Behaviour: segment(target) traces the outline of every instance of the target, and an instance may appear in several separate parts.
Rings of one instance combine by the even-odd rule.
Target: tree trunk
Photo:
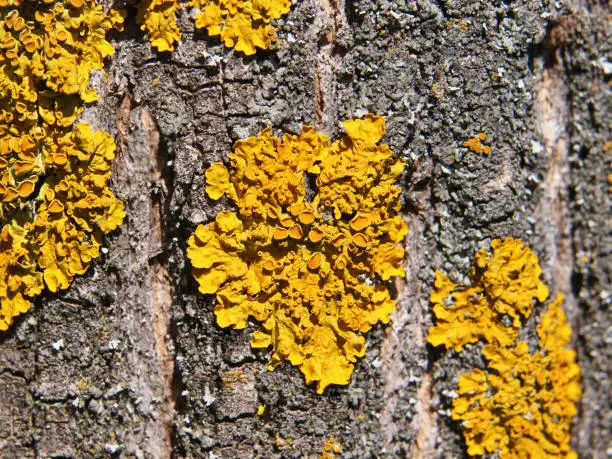
[[[126,203],[126,222],[105,239],[106,252],[64,292],[44,295],[0,337],[0,457],[317,457],[327,439],[334,436],[346,457],[462,457],[465,448],[460,425],[450,419],[450,406],[459,375],[481,362],[479,347],[457,354],[432,348],[425,340],[433,320],[429,299],[435,268],[460,281],[468,275],[473,254],[496,237],[520,237],[540,258],[544,280],[553,292],[562,291],[582,374],[583,396],[573,428],[572,447],[583,457],[605,457],[610,442],[609,379],[610,356],[607,308],[610,302],[610,201],[609,12],[604,2],[433,0],[309,0],[296,2],[289,14],[277,22],[278,49],[244,57],[194,29],[187,9],[178,18],[184,37],[174,53],[155,53],[135,22],[134,2],[114,2],[129,9],[125,31],[111,36],[117,52],[107,64],[108,77],[93,77],[101,101],[85,109],[84,121],[115,136],[118,148],[111,188]],[[222,330],[215,323],[213,295],[199,295],[185,252],[188,237],[199,223],[211,221],[229,202],[209,200],[204,191],[204,168],[229,156],[233,142],[271,125],[275,133],[297,132],[307,123],[336,140],[342,136],[341,122],[370,112],[387,118],[386,144],[408,161],[409,170],[403,183],[404,215],[409,227],[405,257],[406,278],[395,281],[397,307],[388,326],[378,326],[367,335],[367,355],[357,363],[350,383],[317,395],[297,369],[285,363],[273,372],[266,371],[267,352],[254,352],[249,344],[251,330]],[[488,157],[469,151],[462,143],[483,131],[492,150]]]

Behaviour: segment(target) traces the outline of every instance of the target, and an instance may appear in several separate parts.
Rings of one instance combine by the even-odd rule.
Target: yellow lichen
[[[52,292],[67,287],[75,275],[84,273],[93,258],[97,257],[101,235],[117,227],[124,217],[123,205],[107,188],[115,146],[111,136],[102,132],[93,132],[88,124],[80,123],[71,130],[85,103],[97,101],[97,93],[89,87],[90,71],[102,69],[104,59],[115,51],[105,37],[110,28],[120,28],[123,20],[117,12],[106,14],[101,6],[90,0],[45,0],[36,2],[0,1],[0,103],[0,243],[3,247],[0,263],[0,330],[6,330],[16,315],[26,311],[30,305],[30,298],[41,293],[45,284]]]
[[[541,272],[536,256],[518,240],[508,238],[502,242],[498,240],[492,241],[493,255],[481,250],[476,255],[471,277],[472,287],[457,286],[441,273],[436,273],[435,290],[430,294],[438,324],[430,329],[429,340],[432,344],[440,344],[460,350],[464,344],[482,339],[487,342],[482,351],[488,365],[486,369],[478,369],[460,376],[458,384],[458,397],[453,401],[452,416],[454,420],[462,421],[468,454],[472,456],[490,454],[500,458],[555,457],[577,457],[569,446],[571,421],[576,413],[576,403],[581,397],[579,366],[575,362],[575,352],[565,349],[569,342],[571,331],[561,307],[563,299],[560,294],[550,305],[548,312],[542,316],[538,327],[539,349],[530,354],[527,342],[515,343],[521,321],[532,313],[534,297],[543,302],[548,295],[548,288],[538,280]]]
[[[141,30],[146,31],[152,46],[161,52],[170,51],[174,51],[174,45],[181,37],[181,33],[176,23],[176,16],[181,7],[180,0],[141,0],[138,6],[137,22],[141,25]]]
[[[277,433],[275,437],[275,445],[277,449],[284,449],[290,447],[294,441],[292,438],[288,437],[282,437],[281,434]]]
[[[323,447],[321,454],[321,459],[333,459],[339,457],[342,452],[342,448],[340,444],[334,437],[330,437],[326,442]]]
[[[401,265],[404,252],[399,246],[407,232],[407,226],[398,214],[400,189],[395,184],[406,162],[394,157],[388,146],[378,144],[384,133],[384,119],[368,114],[365,119],[345,122],[346,137],[330,145],[327,137],[319,134],[310,126],[304,126],[300,135],[285,134],[282,139],[272,136],[269,127],[258,136],[236,142],[230,158],[231,170],[217,162],[206,173],[208,195],[215,200],[225,195],[237,205],[238,213],[223,211],[212,223],[199,226],[189,240],[188,253],[201,293],[217,294],[215,313],[220,327],[245,328],[250,317],[262,324],[262,329],[255,332],[251,344],[255,348],[274,346],[268,369],[272,370],[287,360],[303,372],[307,383],[316,382],[319,394],[330,384],[348,384],[355,361],[365,353],[364,334],[379,322],[387,323],[395,305],[382,281],[405,274]],[[310,200],[307,196],[308,178],[313,178],[319,192]]]
[[[430,297],[436,319],[436,326],[430,328],[428,340],[434,346],[444,345],[448,348],[453,347],[459,352],[465,344],[474,343],[482,339],[488,342],[508,346],[514,343],[522,320],[529,317],[533,308],[533,298],[541,302],[548,298],[548,289],[540,280],[541,270],[537,256],[518,239],[507,238],[503,241],[494,239],[491,244],[493,251],[491,256],[484,248],[476,254],[471,274],[471,286],[456,285],[442,272],[436,270],[435,287]]]
[[[548,288],[540,280],[541,269],[535,254],[518,239],[507,238],[503,241],[496,239],[491,242],[492,255],[482,248],[475,256],[471,276],[471,286],[457,285],[441,272],[436,270],[435,287],[430,297],[436,319],[436,326],[430,328],[428,341],[435,346],[444,345],[448,348],[453,347],[459,352],[465,344],[474,343],[482,338],[489,343],[498,343],[505,347],[514,343],[522,320],[529,317],[533,308],[533,298],[543,302],[548,296]]]
[[[452,418],[462,422],[469,455],[497,454],[501,458],[530,457],[577,458],[569,446],[571,421],[576,414],[576,404],[581,396],[579,367],[575,362],[575,352],[566,349],[571,331],[561,307],[563,299],[560,294],[542,317],[538,331],[540,350],[530,355],[527,343],[519,342],[514,348],[507,348],[494,344],[484,346],[483,353],[488,362],[488,369],[461,375],[458,387],[458,397],[453,401]]]
[[[486,141],[487,135],[484,133],[480,133],[462,144],[463,146],[468,148],[472,151],[476,153],[482,154],[489,155],[491,151],[491,147],[483,145],[482,142]]]
[[[245,383],[246,381],[244,374],[242,369],[235,369],[225,372],[222,376],[222,380],[224,385],[231,391],[235,390],[234,384],[240,385]]]
[[[85,392],[89,386],[89,381],[87,378],[83,377],[82,377],[76,385],[80,392]]]
[[[219,35],[225,46],[233,48],[247,55],[255,54],[257,48],[270,49],[276,40],[274,29],[270,25],[271,21],[279,18],[289,12],[291,5],[291,0],[246,0],[242,1],[228,0],[191,0],[188,5],[199,9],[195,24],[197,28],[206,28],[209,35],[215,36]]]
[[[27,230],[13,222],[4,225],[0,234],[0,254],[0,330],[5,330],[12,324],[12,318],[27,311],[31,305],[28,298],[39,294],[43,290],[42,274],[36,270],[36,264],[27,248],[26,242]]]
[[[291,5],[291,0],[247,0],[243,1],[225,0],[190,0],[186,5],[197,8],[198,12],[195,22],[196,28],[207,29],[209,35],[214,36],[220,35],[225,46],[233,48],[247,55],[255,54],[257,48],[264,49],[271,49],[276,40],[274,29],[270,25],[271,21],[279,18],[289,12]],[[181,33],[176,23],[176,17],[181,7],[181,2],[177,0],[141,0],[138,6],[137,22],[141,25],[141,29],[147,32],[151,44],[159,51],[173,51],[175,44],[181,39]]]

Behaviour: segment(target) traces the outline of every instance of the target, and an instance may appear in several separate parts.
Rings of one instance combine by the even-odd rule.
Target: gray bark
[[[605,457],[610,448],[609,378],[610,220],[609,16],[605,2],[435,0],[308,0],[296,2],[289,15],[278,21],[279,49],[247,58],[222,47],[217,40],[195,31],[187,11],[179,17],[184,39],[172,55],[154,53],[130,15],[125,32],[113,36],[117,52],[108,62],[109,79],[95,78],[101,101],[87,109],[83,119],[115,136],[118,147],[112,188],[126,204],[127,221],[104,241],[108,250],[68,290],[44,296],[0,338],[0,457],[203,457],[317,457],[329,436],[339,440],[345,457],[461,457],[465,448],[459,426],[450,420],[450,405],[459,374],[482,363],[477,345],[458,355],[433,349],[425,341],[433,320],[428,302],[436,267],[458,281],[468,274],[473,253],[496,237],[519,236],[539,255],[547,285],[563,294],[581,369],[584,394],[573,429],[573,447],[583,457]],[[317,394],[288,363],[270,373],[265,368],[267,353],[250,350],[250,331],[221,330],[215,323],[213,297],[198,294],[185,253],[187,238],[199,223],[210,221],[228,202],[213,202],[205,196],[203,170],[214,161],[227,159],[233,142],[272,125],[276,133],[298,130],[307,122],[336,139],[343,134],[339,123],[368,112],[386,116],[388,130],[384,141],[411,166],[404,180],[404,213],[410,229],[406,242],[406,278],[396,281],[398,306],[389,326],[379,326],[367,335],[367,355],[357,364],[350,385]],[[463,141],[484,131],[493,150],[487,158],[462,148]],[[236,369],[243,372],[234,385],[223,383]],[[260,403],[268,407],[265,417],[255,414]],[[535,321],[527,323],[532,340]]]

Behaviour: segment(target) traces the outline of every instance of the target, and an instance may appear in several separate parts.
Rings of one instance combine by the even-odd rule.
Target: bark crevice
[[[318,25],[318,36],[314,80],[314,98],[315,122],[318,129],[326,134],[332,135],[337,122],[338,107],[337,102],[337,79],[336,72],[342,61],[342,48],[338,42],[338,35],[341,28],[348,25],[348,19],[345,6],[345,0],[320,0],[317,6],[317,12],[314,23]]]
[[[570,189],[572,182],[570,163],[570,121],[572,116],[569,84],[562,56],[564,40],[571,25],[572,18],[563,18],[551,27],[540,47],[540,63],[541,74],[536,96],[535,121],[543,143],[547,172],[543,181],[543,196],[540,205],[546,247],[549,259],[551,277],[554,281],[554,290],[562,292],[565,297],[565,307],[572,318],[576,309],[576,293],[571,281],[574,270],[574,252],[572,222],[570,212]]]

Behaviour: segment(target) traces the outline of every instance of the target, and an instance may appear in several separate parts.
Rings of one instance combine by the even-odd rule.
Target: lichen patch
[[[436,325],[430,328],[428,342],[435,346],[442,345],[460,351],[465,344],[474,343],[482,339],[488,342],[508,346],[513,344],[523,321],[530,316],[536,299],[542,303],[548,296],[548,288],[540,280],[541,270],[537,256],[518,239],[507,238],[503,240],[495,240],[491,242],[492,254],[483,249],[476,254],[470,277],[471,285],[467,286],[454,283],[442,272],[436,271],[434,288],[430,297],[436,319]]]
[[[430,330],[428,341],[434,345],[440,345],[460,351],[465,344],[485,341],[482,353],[487,362],[487,367],[462,374],[458,382],[457,395],[452,404],[452,419],[461,422],[468,454],[472,456],[495,455],[501,458],[528,457],[577,458],[570,446],[570,428],[581,393],[579,382],[581,369],[575,361],[575,352],[567,349],[571,332],[562,308],[563,297],[559,294],[542,316],[537,331],[539,339],[538,349],[531,353],[527,342],[515,342],[523,320],[531,315],[535,299],[542,303],[548,296],[548,289],[539,279],[541,272],[537,257],[518,238],[492,241],[493,255],[482,249],[476,254],[471,276],[471,286],[456,285],[440,272],[436,272],[435,288],[430,296],[437,322]]]

